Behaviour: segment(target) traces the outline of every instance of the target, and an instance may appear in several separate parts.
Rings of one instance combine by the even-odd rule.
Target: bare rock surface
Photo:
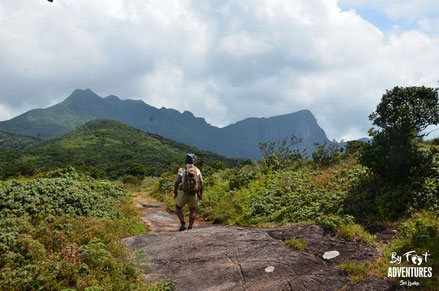
[[[324,252],[337,251],[341,254],[327,262],[339,264],[346,261],[350,261],[354,263],[358,263],[367,260],[371,260],[376,253],[376,249],[371,245],[361,242],[345,241],[328,233],[327,234],[321,226],[305,224],[303,225],[297,225],[293,227],[267,230],[266,231],[272,238],[284,241],[292,237],[299,239],[304,239],[307,243],[306,252],[310,253],[317,257],[323,258]]]
[[[354,262],[371,259],[375,253],[374,247],[362,243],[342,241],[324,232],[321,227],[312,225],[297,225],[293,227],[269,229],[243,228],[216,226],[206,226],[183,232],[171,231],[154,232],[144,235],[124,239],[123,242],[128,249],[135,250],[135,256],[148,259],[149,264],[145,267],[145,275],[147,280],[165,279],[167,281],[176,281],[176,290],[340,290],[393,290],[398,288],[389,281],[376,278],[368,279],[363,283],[352,285],[348,276],[338,265],[347,260]],[[306,251],[299,251],[285,245],[283,241],[292,237],[303,238],[307,243]],[[332,250],[340,251],[340,255],[331,260],[323,260],[323,253]]]

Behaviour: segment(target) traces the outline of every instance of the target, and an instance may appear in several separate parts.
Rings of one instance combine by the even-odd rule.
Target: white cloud
[[[153,72],[139,79],[138,85],[147,97],[142,99],[148,104],[156,107],[177,108],[182,111],[187,110],[199,116],[205,117],[208,122],[213,122],[217,125],[226,125],[221,123],[222,119],[227,112],[227,108],[221,104],[220,99],[213,93],[215,89],[211,82],[197,82],[185,79],[185,74],[182,70],[167,63],[158,63]],[[210,115],[204,115],[205,111],[211,113]],[[212,117],[213,113],[217,116]]]
[[[0,104],[0,121],[8,120],[9,119],[13,117],[13,115],[9,108],[7,108],[4,106]]]
[[[236,57],[241,57],[250,56],[254,54],[258,54],[266,52],[270,50],[271,46],[265,42],[256,38],[250,35],[243,31],[242,33],[231,35],[225,37],[218,42],[220,42],[219,49],[224,51],[229,54]]]
[[[424,18],[418,21],[418,24],[421,30],[429,34],[435,34],[435,35],[439,34],[439,17],[435,18],[428,19],[430,18]]]
[[[153,106],[189,110],[213,124],[222,126],[250,116],[265,117],[307,109],[311,110],[330,138],[361,137],[367,135],[370,124],[367,117],[375,108],[385,90],[396,86],[417,85],[436,86],[439,73],[436,63],[439,58],[439,37],[432,32],[437,26],[426,10],[436,11],[428,1],[390,1],[384,6],[383,1],[323,0],[236,0],[232,1],[168,0],[97,1],[71,0],[50,2],[17,0],[0,3],[0,62],[0,86],[4,91],[0,98],[0,107],[18,112],[35,107],[44,107],[60,101],[76,88],[91,88],[103,96],[113,94],[123,98],[142,99]],[[337,3],[359,7],[368,3],[384,11],[400,11],[394,17],[404,17],[404,7],[411,7],[419,15],[424,15],[418,21],[421,29],[408,31],[399,30],[384,32],[364,19],[353,10],[342,11]]]

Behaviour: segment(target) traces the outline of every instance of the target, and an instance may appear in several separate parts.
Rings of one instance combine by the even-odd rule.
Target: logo
[[[391,255],[390,259],[390,263],[399,265],[403,262],[407,263],[415,266],[407,266],[401,267],[397,266],[389,267],[388,270],[388,277],[399,278],[429,278],[433,276],[432,267],[421,266],[426,263],[431,259],[431,255],[427,252],[421,254],[417,254],[416,251],[410,251],[405,253],[401,256],[394,252]],[[419,286],[419,282],[415,281],[411,281],[401,280],[400,283],[401,286]]]

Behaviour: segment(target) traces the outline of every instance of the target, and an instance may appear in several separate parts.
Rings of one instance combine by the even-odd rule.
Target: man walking
[[[203,189],[203,182],[201,172],[198,168],[194,166],[195,162],[195,154],[187,154],[186,156],[185,167],[179,169],[174,185],[174,197],[176,200],[176,212],[181,224],[179,231],[183,231],[188,229],[192,229],[196,214],[196,209],[201,199],[202,201]],[[182,208],[187,204],[188,204],[190,212],[189,222],[189,226],[187,229],[186,226]]]

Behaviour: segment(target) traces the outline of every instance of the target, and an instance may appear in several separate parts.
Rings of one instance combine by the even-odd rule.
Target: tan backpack
[[[184,175],[183,182],[183,190],[185,194],[188,194],[192,195],[196,194],[199,190],[200,183],[199,178],[197,173],[197,169],[196,167],[186,168]]]

